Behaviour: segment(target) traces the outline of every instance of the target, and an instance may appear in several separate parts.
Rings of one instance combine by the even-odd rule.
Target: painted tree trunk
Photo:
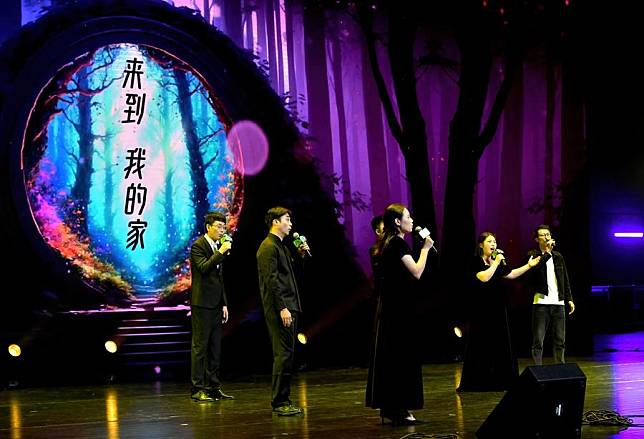
[[[307,83],[309,130],[313,155],[318,160],[317,167],[323,177],[322,186],[329,196],[333,196],[333,183],[330,178],[333,173],[333,157],[331,131],[330,104],[328,86],[327,59],[325,43],[325,23],[323,10],[315,8],[312,4],[304,7],[304,29],[307,36],[305,40],[305,51],[306,55],[305,64]]]
[[[190,171],[194,188],[191,196],[193,205],[195,210],[195,235],[197,235],[201,229],[203,223],[203,219],[209,208],[207,197],[208,193],[208,189],[204,166],[203,157],[200,150],[199,140],[197,136],[196,127],[193,118],[193,111],[188,81],[185,72],[175,69],[174,76],[177,84],[178,94],[178,103],[180,111],[181,121],[185,136],[186,148],[188,152],[190,167]]]
[[[76,163],[75,181],[71,191],[71,195],[75,202],[73,211],[76,218],[74,223],[77,228],[77,232],[82,236],[88,236],[87,214],[87,210],[89,203],[89,197],[92,180],[94,147],[93,142],[91,111],[91,103],[92,97],[84,93],[79,93],[78,100],[78,109],[79,117],[76,127],[77,132],[79,136],[78,143],[78,159]],[[88,90],[87,67],[83,67],[78,74],[78,86],[80,90]]]

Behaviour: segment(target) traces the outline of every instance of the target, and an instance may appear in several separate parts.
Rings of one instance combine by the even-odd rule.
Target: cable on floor
[[[584,413],[582,417],[582,424],[591,425],[608,425],[630,427],[639,427],[644,426],[644,424],[634,424],[632,419],[621,415],[615,411],[609,410],[591,410]],[[639,417],[642,415],[631,415],[634,417]]]

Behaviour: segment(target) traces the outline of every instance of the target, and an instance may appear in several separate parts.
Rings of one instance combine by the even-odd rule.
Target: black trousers
[[[292,318],[292,322],[289,327],[285,327],[278,312],[271,310],[265,313],[265,317],[272,346],[273,356],[272,383],[272,400],[271,404],[274,408],[290,404],[290,391],[292,374],[294,363],[294,355],[296,331],[298,317],[296,312],[291,312]]]
[[[564,363],[565,339],[565,329],[566,325],[565,306],[561,305],[544,305],[534,304],[532,311],[532,331],[533,335],[532,348],[532,356],[536,365],[542,365],[543,349],[544,338],[549,327],[551,328],[553,351],[553,355],[555,363]]]
[[[214,308],[205,308],[197,306],[191,306],[192,334],[191,361],[191,380],[194,392],[201,390],[209,390],[221,388],[220,373],[220,365],[223,311],[221,306]]]

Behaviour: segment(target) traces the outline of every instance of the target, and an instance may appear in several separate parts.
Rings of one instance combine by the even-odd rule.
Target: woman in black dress
[[[378,277],[381,283],[377,315],[376,329],[374,338],[366,392],[366,406],[380,409],[381,420],[389,419],[395,425],[405,425],[414,424],[418,422],[408,410],[423,408],[422,364],[417,345],[414,343],[415,325],[414,311],[417,298],[418,280],[424,271],[428,252],[434,242],[429,236],[425,239],[417,261],[413,260],[411,249],[404,239],[404,235],[413,231],[413,221],[407,208],[400,204],[390,204],[383,215],[384,231],[380,237],[376,251]]]
[[[457,391],[506,391],[518,375],[518,365],[512,349],[504,290],[501,284],[503,279],[513,279],[520,276],[539,263],[540,257],[532,258],[523,266],[512,270],[506,264],[503,254],[498,252],[495,234],[489,232],[485,232],[479,235],[477,253],[472,269],[472,277],[474,285],[472,289],[470,328],[463,366],[460,385]]]

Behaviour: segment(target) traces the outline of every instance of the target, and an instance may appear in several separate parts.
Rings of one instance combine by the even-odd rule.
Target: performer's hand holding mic
[[[494,260],[499,259],[501,264],[506,265],[507,265],[504,255],[504,251],[500,249],[495,249],[492,253],[491,257],[493,261]]]
[[[414,230],[419,238],[421,238],[424,242],[424,247],[433,249],[436,252],[438,252],[436,248],[434,246],[434,242],[430,236],[430,232],[427,228],[423,228],[419,226],[416,226]]]
[[[232,246],[232,237],[227,233],[225,233],[220,237],[219,242],[219,247],[218,251],[222,254],[225,254],[231,250]]]
[[[296,232],[295,231],[292,235],[294,240],[293,243],[298,250],[301,254],[305,254],[309,257],[312,257],[312,255],[305,236],[300,234]]]
[[[556,242],[555,240],[551,238],[546,243],[546,247],[547,245],[548,252],[552,251],[555,246]]]

